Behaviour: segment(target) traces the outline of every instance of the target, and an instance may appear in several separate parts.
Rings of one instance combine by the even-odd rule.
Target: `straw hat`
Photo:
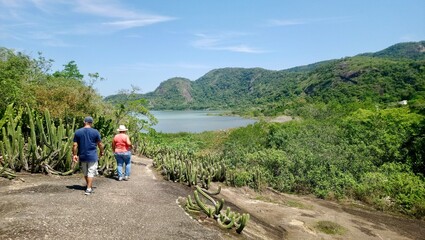
[[[129,130],[124,126],[126,125],[119,125],[119,129],[118,127],[117,131],[122,132]]]

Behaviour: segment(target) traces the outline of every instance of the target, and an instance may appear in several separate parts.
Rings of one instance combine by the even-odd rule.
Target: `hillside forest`
[[[319,198],[337,201],[359,202],[377,209],[425,220],[425,41],[396,44],[376,53],[364,53],[356,56],[330,60],[284,70],[274,71],[258,68],[226,68],[213,70],[194,81],[183,78],[173,78],[163,82],[154,92],[143,94],[133,89],[102,99],[94,87],[104,80],[97,72],[83,77],[74,61],[64,64],[62,70],[52,71],[52,60],[44,58],[40,52],[36,59],[8,48],[0,48],[0,176],[13,179],[20,171],[50,174],[67,175],[76,173],[80,169],[71,162],[71,145],[74,131],[81,126],[85,116],[90,115],[95,119],[94,127],[99,130],[106,145],[106,157],[101,159],[99,172],[113,177],[116,166],[110,147],[111,140],[118,123],[129,127],[134,146],[134,154],[142,154],[153,159],[155,167],[169,180],[208,189],[212,181],[236,187],[248,186],[260,192],[266,188],[293,194],[312,194]],[[158,122],[149,110],[172,110],[195,109],[209,109],[228,110],[233,114],[260,119],[257,123],[245,127],[214,132],[166,134],[157,132],[151,127]],[[295,120],[285,123],[269,122],[270,117],[289,115]]]

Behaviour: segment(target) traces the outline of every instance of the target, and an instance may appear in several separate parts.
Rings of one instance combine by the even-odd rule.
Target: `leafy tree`
[[[359,145],[363,146],[365,151],[371,156],[376,166],[379,166],[386,162],[406,162],[407,150],[403,146],[417,130],[421,121],[423,120],[423,116],[410,112],[408,108],[391,108],[393,109],[374,110],[365,110],[361,109],[351,114],[351,116],[347,117],[344,124],[349,142],[354,145]]]
[[[5,48],[0,48],[0,112],[4,111],[8,104],[17,102],[15,103],[21,104],[25,102],[24,99],[30,99],[31,94],[28,94],[26,87],[25,88],[28,78],[29,72],[29,68],[31,65],[31,61],[28,56],[13,51]]]
[[[64,65],[63,64],[64,68],[62,71],[57,71],[53,73],[53,76],[56,77],[61,77],[67,79],[74,79],[82,81],[84,76],[84,75],[81,74],[75,61],[70,61],[70,62]]]
[[[121,94],[124,98],[123,103],[118,104],[114,113],[117,125],[120,124],[127,124],[135,132],[139,132],[142,130],[149,130],[151,126],[156,124],[157,120],[149,111],[147,107],[148,103],[146,99],[139,98],[137,92],[139,89],[133,85],[131,91],[121,90]]]

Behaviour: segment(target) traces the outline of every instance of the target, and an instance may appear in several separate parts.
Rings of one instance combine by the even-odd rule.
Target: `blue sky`
[[[96,83],[95,87],[102,96],[114,95],[120,90],[128,90],[135,86],[145,93],[155,90],[161,82],[173,77],[184,77],[194,81],[213,69],[227,67],[259,67],[272,70],[280,70],[321,61],[355,55],[361,53],[378,51],[400,42],[425,40],[425,0],[241,0],[46,0],[0,0],[0,46],[21,51],[36,59],[40,51],[45,58],[54,60],[53,71],[63,69],[63,65],[74,60],[82,74],[97,73],[106,80]]]

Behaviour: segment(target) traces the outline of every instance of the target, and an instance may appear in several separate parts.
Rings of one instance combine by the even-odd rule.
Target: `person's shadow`
[[[86,190],[86,187],[85,186],[77,185],[73,185],[69,186],[65,186],[69,189],[76,190]]]

